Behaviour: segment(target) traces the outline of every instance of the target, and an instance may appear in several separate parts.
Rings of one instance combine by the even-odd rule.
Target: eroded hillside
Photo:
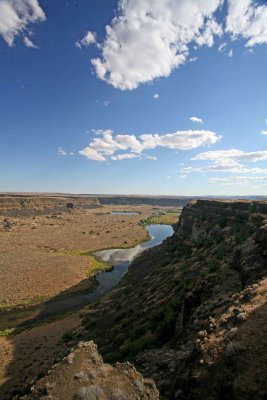
[[[83,329],[77,332],[78,337],[86,339],[91,338],[99,345],[101,352],[108,361],[132,360],[145,376],[154,378],[163,399],[264,399],[267,392],[266,380],[267,370],[266,353],[267,339],[266,288],[267,290],[266,267],[267,204],[256,202],[236,202],[198,201],[185,207],[175,230],[175,234],[161,245],[146,252],[138,257],[118,287],[102,299],[97,306],[84,313],[83,322]]]
[[[118,363],[114,366],[104,363],[102,358],[97,351],[96,345],[92,342],[80,342],[77,348],[72,350],[61,362],[54,365],[46,377],[40,380],[34,387],[31,394],[23,397],[24,400],[54,400],[58,399],[71,400],[134,400],[138,399],[149,400],[159,400],[158,391],[153,381],[143,378],[130,363]]]

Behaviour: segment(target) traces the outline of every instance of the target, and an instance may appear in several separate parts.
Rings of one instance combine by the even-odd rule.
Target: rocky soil
[[[104,206],[100,208],[86,208],[54,212],[52,210],[42,209],[45,214],[31,215],[36,213],[36,209],[27,209],[28,215],[22,215],[13,209],[12,216],[7,216],[9,209],[5,210],[5,215],[0,216],[0,306],[12,306],[20,304],[36,303],[61,292],[76,292],[89,288],[92,282],[88,280],[91,269],[90,253],[104,248],[115,247],[128,247],[146,238],[147,232],[139,223],[140,219],[144,219],[151,215],[153,207],[131,207],[141,214],[128,216],[116,215],[109,215],[115,208],[111,206]],[[115,209],[120,209],[117,205]]]
[[[173,237],[168,239],[160,246],[143,253],[134,263],[121,283],[101,301],[95,309],[84,313],[82,329],[76,334],[82,338],[93,338],[99,346],[104,358],[110,361],[132,360],[144,375],[154,379],[159,390],[162,399],[203,400],[218,400],[222,399],[239,400],[262,400],[266,398],[267,388],[266,378],[267,374],[267,314],[266,310],[267,290],[267,253],[266,249],[267,215],[267,203],[245,202],[198,201],[184,207]]]
[[[58,399],[71,400],[159,400],[159,394],[153,381],[142,377],[130,363],[118,363],[114,366],[104,363],[102,358],[97,351],[96,345],[91,341],[89,342],[80,342],[77,347],[70,352],[60,363],[54,365],[46,377],[41,379],[32,389],[31,394],[22,397],[23,400],[54,400]]]
[[[152,383],[145,384],[144,379],[154,379],[162,400],[266,400],[267,386],[267,308],[267,203],[250,201],[215,201],[199,200],[184,207],[173,236],[165,240],[163,244],[142,253],[134,262],[118,286],[106,295],[96,305],[84,309],[80,314],[80,323],[65,337],[64,352],[73,345],[72,355],[64,359],[33,387],[33,391],[25,399],[87,399],[111,399],[118,394],[118,399],[141,399],[157,393]],[[102,363],[102,358],[95,357],[104,374],[89,374],[94,364],[94,347],[93,343],[83,344],[92,340],[97,344],[105,362],[130,362],[143,374],[142,378],[130,364],[116,364],[115,369]],[[109,374],[110,370],[119,379],[114,381]],[[153,388],[151,394],[147,393],[148,387]],[[114,393],[117,387],[121,392]],[[135,380],[142,383],[136,385]]]

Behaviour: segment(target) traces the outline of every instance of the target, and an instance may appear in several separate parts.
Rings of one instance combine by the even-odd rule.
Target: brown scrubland
[[[267,201],[238,201],[198,200],[185,206],[174,228],[174,235],[166,240],[159,246],[147,250],[134,260],[127,273],[116,287],[104,295],[96,303],[88,305],[73,313],[23,329],[0,338],[0,379],[2,384],[0,399],[52,400],[95,399],[132,399],[191,400],[265,400],[267,391],[266,377],[267,373],[267,314],[266,310],[267,292]],[[157,221],[160,206],[107,205],[102,206],[96,203],[87,208],[67,211],[54,217],[44,214],[20,216],[17,221],[28,221],[26,225],[9,227],[7,217],[3,215],[1,238],[5,236],[6,244],[12,243],[12,230],[23,250],[23,229],[29,233],[28,248],[37,254],[42,243],[49,247],[39,253],[51,254],[50,279],[58,279],[52,265],[60,269],[59,259],[86,260],[87,266],[83,271],[80,263],[75,264],[81,275],[70,279],[66,285],[61,287],[54,285],[48,296],[60,293],[63,287],[71,291],[88,272],[88,258],[95,249],[107,247],[128,246],[144,238],[145,230],[140,220]],[[109,213],[115,209],[141,212],[134,216],[114,216]],[[25,300],[19,296],[13,298],[10,288],[10,303]],[[103,234],[103,242],[97,237],[88,244],[87,238],[101,235],[101,229]],[[37,229],[31,229],[30,221],[37,221]],[[92,340],[96,343],[105,363],[98,354]],[[121,233],[114,235],[106,231],[116,229]],[[128,384],[120,375],[122,371],[127,377]],[[11,253],[12,245],[2,248],[2,255],[7,247]],[[36,242],[31,231],[37,231]],[[48,238],[49,228],[55,233]],[[126,385],[131,385],[131,390],[127,393]],[[98,229],[99,235],[89,234]],[[51,220],[54,225],[44,225]],[[38,251],[32,243],[38,243]]]

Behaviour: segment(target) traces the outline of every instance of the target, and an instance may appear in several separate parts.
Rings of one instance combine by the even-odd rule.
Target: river
[[[90,292],[83,292],[63,297],[59,295],[43,303],[25,308],[21,308],[2,311],[0,313],[0,330],[3,330],[18,327],[23,327],[31,325],[43,320],[50,319],[64,313],[77,310],[82,307],[97,300],[107,292],[117,285],[122,278],[126,273],[133,259],[146,249],[159,245],[165,239],[173,234],[173,228],[169,225],[161,225],[158,224],[145,226],[150,236],[150,240],[132,248],[126,249],[115,249],[103,250],[96,253],[97,257],[108,262],[113,266],[112,270],[99,272],[96,277],[98,284],[96,288]]]

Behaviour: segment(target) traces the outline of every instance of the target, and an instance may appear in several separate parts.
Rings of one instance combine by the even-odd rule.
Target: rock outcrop
[[[47,376],[38,381],[32,389],[32,393],[21,398],[24,400],[136,400],[140,399],[145,400],[159,400],[159,393],[153,381],[148,379],[144,379],[130,363],[118,363],[114,366],[104,363],[102,358],[97,351],[97,346],[91,341],[87,342],[80,342],[75,350],[74,348],[61,362],[57,364],[49,371]]]
[[[98,344],[102,354],[109,361],[132,360],[143,375],[154,379],[160,392],[161,399],[198,400],[251,400],[263,400],[267,392],[266,374],[267,322],[267,255],[266,251],[267,225],[267,202],[241,201],[236,202],[199,200],[184,207],[173,236],[164,241],[162,245],[146,251],[136,259],[118,286],[101,300],[95,309],[84,313],[82,337],[94,339]],[[100,330],[107,332],[104,336],[100,334]]]
[[[50,213],[69,212],[75,209],[88,209],[97,207],[101,206],[97,198],[89,196],[85,197],[71,196],[62,197],[58,196],[0,196],[0,215],[11,216],[25,216],[44,215]]]

